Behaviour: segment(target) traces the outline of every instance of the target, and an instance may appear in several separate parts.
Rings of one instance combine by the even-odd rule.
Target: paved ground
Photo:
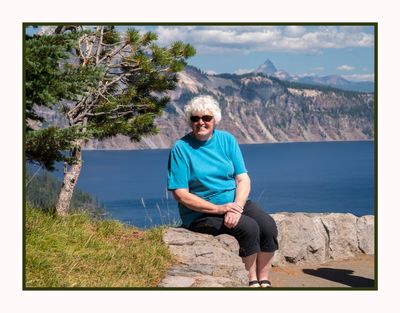
[[[361,287],[374,288],[374,256],[368,255],[362,255],[354,259],[342,261],[334,261],[322,264],[314,265],[296,266],[274,267],[270,276],[273,287],[291,287],[299,288],[303,287],[310,288]]]

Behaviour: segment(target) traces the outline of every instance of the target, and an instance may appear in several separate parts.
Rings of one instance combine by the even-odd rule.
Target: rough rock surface
[[[369,216],[357,217],[351,214],[331,213],[320,214],[296,213],[281,213],[272,215],[277,224],[279,233],[278,238],[280,248],[276,253],[274,265],[321,263],[334,260],[340,260],[352,258],[361,253],[368,254],[374,254],[374,217],[370,215]]]
[[[182,228],[171,228],[164,234],[164,241],[168,244],[173,255],[175,255],[179,263],[172,267],[169,271],[166,278],[161,281],[158,287],[236,287],[246,285],[247,281],[247,273],[241,260],[238,254],[239,248],[237,242],[232,236],[226,235],[220,235],[215,237],[210,235],[195,233]]]
[[[357,217],[351,214],[328,213],[324,214],[308,213],[280,213],[272,215],[277,224],[279,233],[278,238],[280,248],[275,255],[274,266],[297,264],[320,264],[328,261],[350,259],[361,254],[374,254],[374,216]],[[159,287],[243,287],[247,286],[247,273],[238,254],[238,245],[236,240],[228,235],[213,236],[204,234],[195,233],[182,228],[169,228],[164,235],[164,240],[177,260],[177,264],[171,268],[164,279],[160,282]]]
[[[169,148],[180,138],[190,130],[185,121],[183,108],[191,98],[203,94],[209,94],[216,98],[220,105],[223,117],[217,128],[231,132],[241,144],[280,142],[357,140],[372,140],[374,136],[374,95],[369,93],[354,93],[336,90],[331,90],[316,86],[305,88],[301,85],[288,87],[284,82],[261,75],[250,74],[241,78],[236,75],[211,75],[204,73],[193,67],[188,66],[178,74],[179,80],[176,88],[168,93],[170,100],[163,113],[155,122],[160,131],[158,134],[146,137],[139,142],[131,142],[127,136],[112,137],[103,141],[91,140],[85,144],[85,149],[140,149]]]

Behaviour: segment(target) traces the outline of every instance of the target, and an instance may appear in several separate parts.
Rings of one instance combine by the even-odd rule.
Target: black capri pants
[[[268,214],[254,202],[250,200],[248,200],[245,205],[242,215],[239,220],[238,224],[233,228],[229,228],[224,225],[224,215],[208,214],[204,214],[195,219],[190,225],[188,229],[195,232],[204,233],[213,235],[228,234],[235,237],[239,244],[239,257],[245,257],[260,252],[272,252],[277,250],[279,246],[277,238],[278,233],[276,224],[272,217]]]

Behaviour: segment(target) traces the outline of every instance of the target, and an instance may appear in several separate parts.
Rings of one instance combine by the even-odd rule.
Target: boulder
[[[159,287],[238,287],[247,285],[247,273],[241,259],[238,254],[239,248],[237,241],[231,236],[225,234],[217,236],[195,233],[183,228],[168,228],[164,235],[164,241],[169,247],[172,253],[176,258],[178,263],[170,269],[166,277],[160,282]]]
[[[363,216],[357,219],[357,232],[358,246],[361,251],[366,254],[374,254],[374,216],[369,215],[367,216]]]
[[[322,224],[318,221],[318,217],[307,214],[288,213],[286,214],[274,214],[272,216],[277,224],[278,230],[278,237],[279,249],[276,253],[274,259],[274,265],[284,264],[288,263],[295,264],[309,262],[320,262],[326,259],[329,254],[328,247],[329,238]]]
[[[271,215],[277,223],[279,248],[274,259],[274,265],[322,263],[334,260],[341,260],[353,258],[358,254],[374,254],[374,216],[369,216],[357,217],[352,214],[332,213],[280,213]]]
[[[374,216],[357,217],[351,214],[327,213],[280,213],[271,215],[276,222],[278,229],[278,235],[279,249],[276,253],[273,266],[307,264],[319,264],[334,260],[342,260],[352,258],[359,254],[374,254]],[[192,232],[183,228],[168,228],[163,237],[164,241],[169,247],[177,262],[169,271],[164,279],[160,282],[159,287],[246,287],[248,282],[247,273],[241,259],[238,255],[239,247],[235,238],[226,234],[214,236]]]

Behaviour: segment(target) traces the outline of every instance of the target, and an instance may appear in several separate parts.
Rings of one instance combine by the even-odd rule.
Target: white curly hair
[[[191,121],[190,118],[193,113],[204,113],[209,112],[213,115],[216,126],[220,122],[221,118],[221,111],[219,105],[217,101],[214,97],[207,95],[202,95],[194,98],[184,107],[185,116],[188,124],[191,125]]]

